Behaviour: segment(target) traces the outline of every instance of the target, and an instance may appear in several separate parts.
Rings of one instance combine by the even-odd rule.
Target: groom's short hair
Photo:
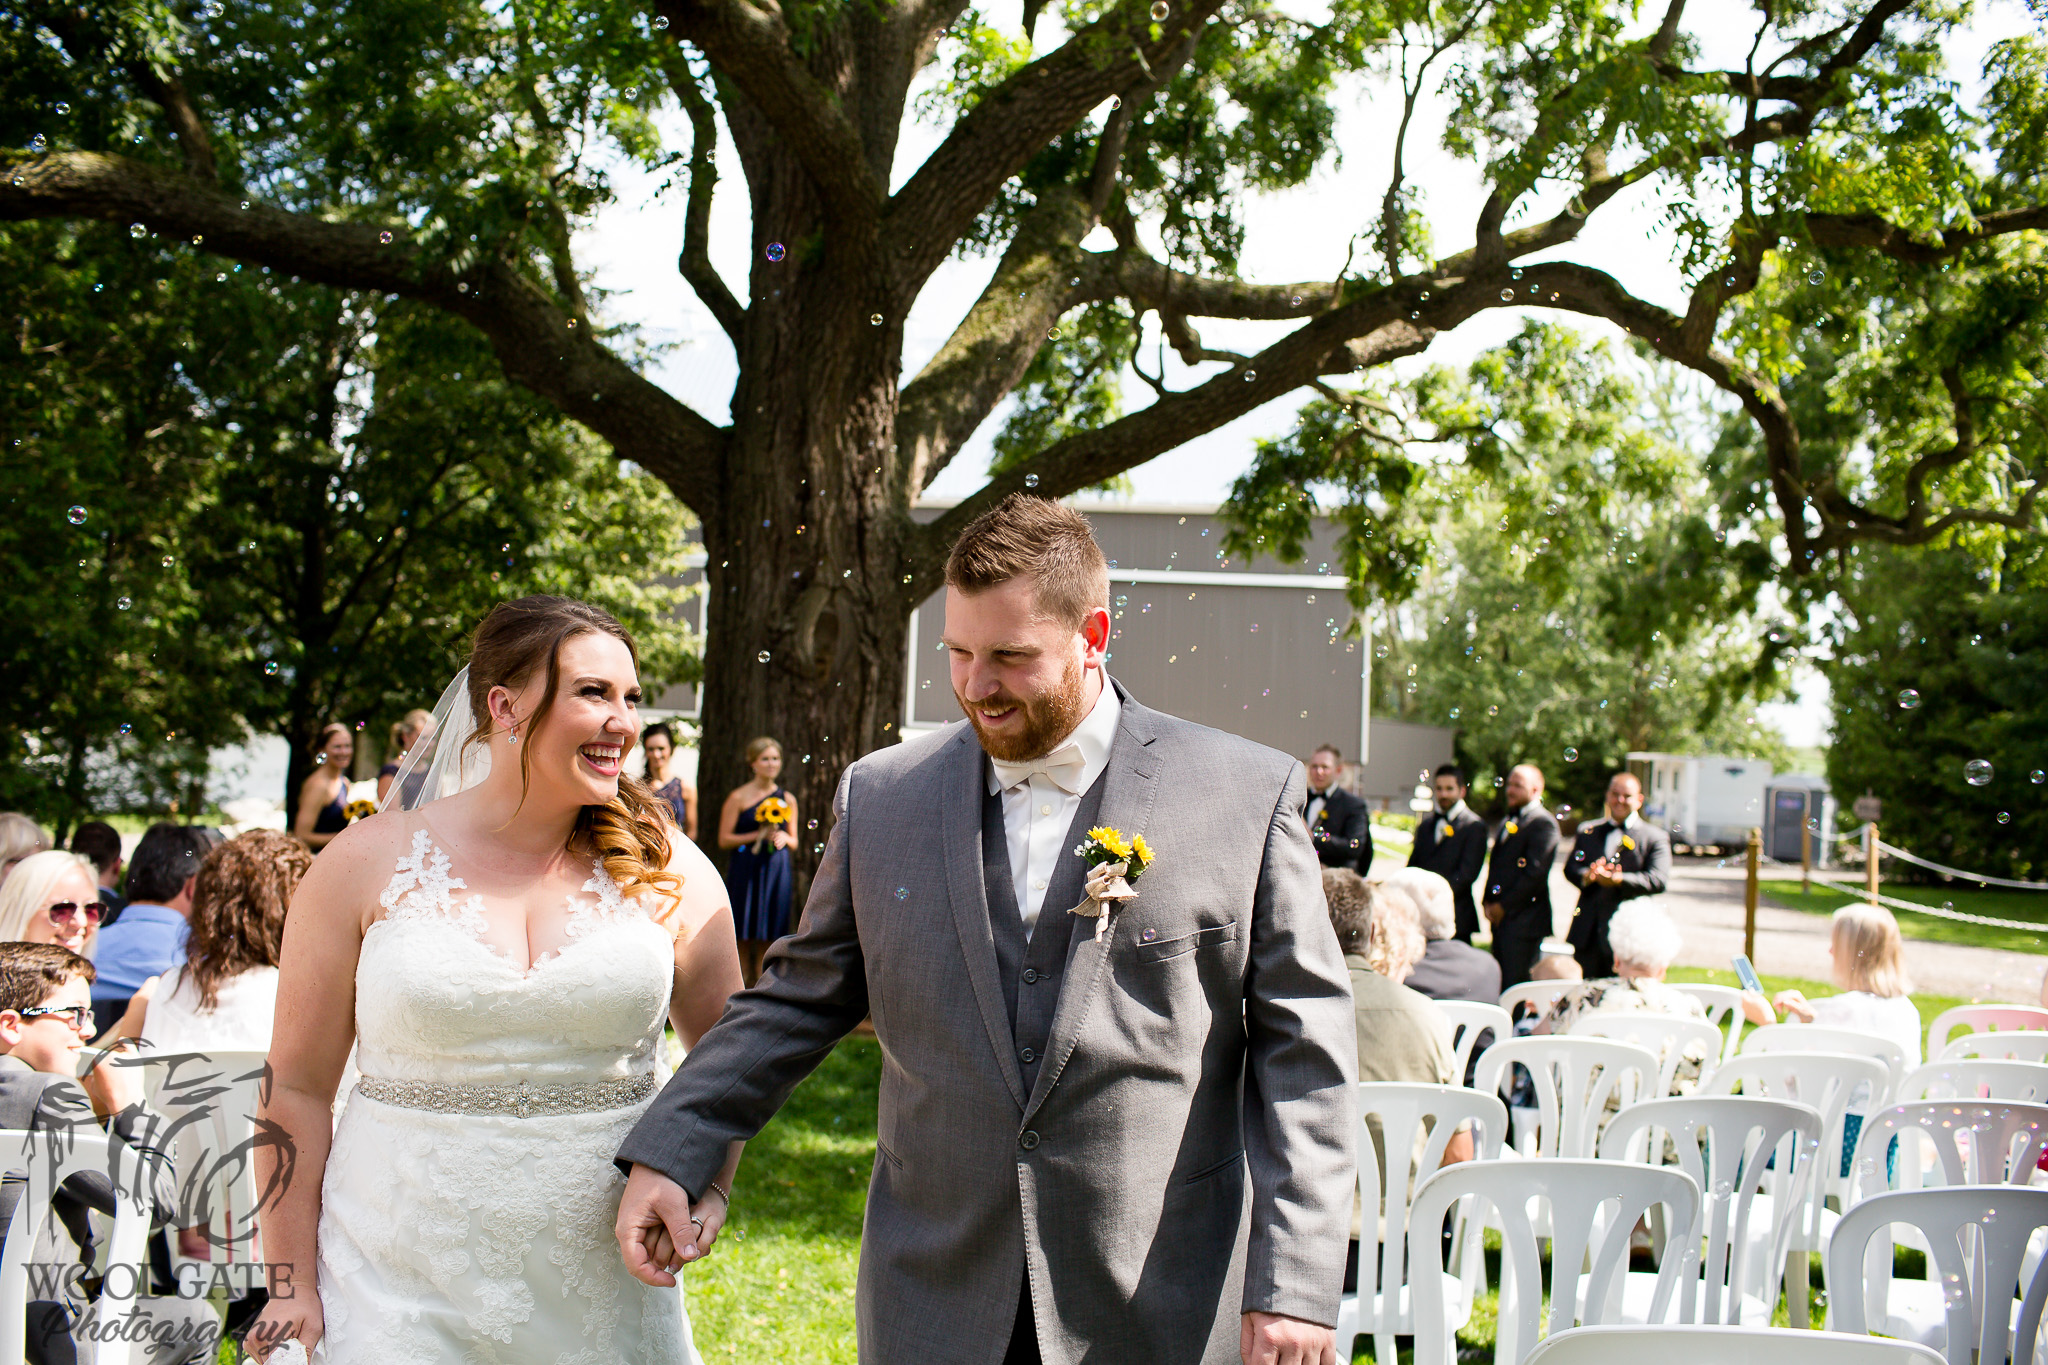
[[[1047,615],[1078,630],[1091,610],[1108,606],[1108,565],[1085,516],[1042,497],[1014,493],[970,523],[953,545],[946,566],[945,583],[969,595],[993,588],[1020,576],[1029,576],[1035,583],[1037,605]]]

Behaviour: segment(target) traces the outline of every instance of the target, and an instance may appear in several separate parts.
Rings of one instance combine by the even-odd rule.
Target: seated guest
[[[1856,903],[1834,911],[1829,949],[1833,981],[1841,994],[1809,1001],[1798,989],[1780,991],[1769,1005],[1755,992],[1744,993],[1744,1014],[1754,1024],[1777,1022],[1776,1010],[1786,1013],[1789,1022],[1810,1023],[1875,1035],[1899,1044],[1909,1068],[1921,1061],[1921,1026],[1918,1012],[1909,996],[1912,985],[1906,973],[1901,936],[1894,915],[1885,907]]]
[[[1351,978],[1359,1046],[1360,1081],[1453,1084],[1453,1055],[1449,1022],[1426,997],[1401,984],[1422,954],[1425,941],[1412,903],[1404,896],[1386,894],[1348,869],[1326,868],[1323,874],[1326,899]],[[1444,1164],[1471,1159],[1473,1148],[1469,1132],[1455,1135],[1446,1150]],[[1346,1289],[1356,1290],[1361,1219],[1355,1220],[1354,1238],[1347,1268]],[[1368,1122],[1376,1149],[1385,1143],[1376,1121]],[[1414,1153],[1419,1156],[1425,1136],[1417,1132]]]
[[[130,900],[118,922],[101,933],[93,956],[97,972],[94,997],[94,1015],[110,1024],[122,1017],[131,998],[148,983],[184,959],[192,892],[200,864],[214,842],[203,829],[161,822],[151,827],[137,846],[129,868],[127,890]]]
[[[102,1130],[95,1108],[110,1115],[104,1129],[122,1142],[147,1176],[152,1224],[161,1226],[176,1209],[178,1194],[174,1174],[164,1152],[166,1122],[141,1102],[141,1070],[106,1060],[74,1081],[92,1018],[89,993],[95,970],[88,960],[54,943],[0,942],[0,1127],[51,1132],[53,1151],[62,1134],[98,1136]],[[219,1345],[219,1323],[205,1301],[172,1297],[99,1298],[94,1264],[98,1237],[88,1213],[116,1214],[115,1188],[104,1173],[85,1170],[66,1179],[53,1196],[50,1225],[36,1231],[36,1258],[58,1273],[36,1290],[53,1296],[28,1303],[26,1357],[29,1364],[91,1362],[98,1338],[116,1333],[140,1345],[135,1357],[154,1365],[212,1359]],[[10,1172],[0,1191],[0,1240],[4,1238],[22,1193],[21,1172]],[[126,1267],[126,1283],[135,1284],[147,1273],[142,1266]],[[110,1266],[107,1283],[121,1285],[125,1272]]]
[[[51,849],[51,840],[45,831],[30,817],[14,812],[0,812],[0,885],[4,883],[17,865],[28,856]]]
[[[105,822],[92,821],[83,823],[73,832],[70,841],[70,850],[92,864],[97,873],[99,897],[104,908],[103,926],[112,923],[127,902],[117,889],[123,862],[120,835]]]
[[[1536,1026],[1535,1033],[1567,1034],[1585,1016],[1603,1014],[1648,1013],[1703,1020],[1707,1017],[1700,999],[1663,982],[1666,971],[1683,947],[1682,936],[1664,909],[1652,903],[1638,900],[1616,909],[1607,926],[1616,968],[1616,976],[1587,980],[1568,986]],[[1674,1074],[1673,1093],[1693,1093],[1705,1068],[1719,1052],[1696,1042],[1689,1044]]]
[[[60,850],[50,850],[25,857],[0,891],[0,940],[56,944],[83,955],[91,953],[103,912],[91,866],[75,854]]]
[[[253,830],[217,846],[201,862],[194,886],[185,961],[166,972],[149,998],[136,1000],[119,1032],[145,1039],[153,1052],[269,1051],[276,1000],[279,952],[290,898],[314,857],[299,841],[279,831]]]
[[[1490,1004],[1496,1003],[1501,992],[1501,967],[1493,955],[1455,937],[1455,904],[1453,884],[1438,873],[1411,866],[1391,873],[1379,884],[1389,892],[1405,893],[1415,904],[1426,943],[1425,951],[1404,984],[1410,989],[1436,1000],[1461,1000]]]

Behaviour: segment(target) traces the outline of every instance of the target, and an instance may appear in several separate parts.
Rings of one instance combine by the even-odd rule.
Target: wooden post
[[[1759,872],[1761,848],[1761,833],[1759,828],[1752,827],[1747,835],[1745,892],[1744,953],[1754,965],[1757,910],[1759,902]]]
[[[1877,823],[1873,819],[1865,824],[1864,850],[1866,861],[1866,888],[1868,903],[1873,906],[1879,905],[1880,872],[1879,867],[1879,835]]]
[[[1802,820],[1801,826],[1802,836],[1802,895],[1811,895],[1810,886],[1812,866],[1812,830],[1810,826],[1810,806],[1809,817]]]

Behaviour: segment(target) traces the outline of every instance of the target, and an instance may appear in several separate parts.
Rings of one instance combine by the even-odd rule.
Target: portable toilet
[[[1810,830],[1813,867],[1829,866],[1835,833],[1836,806],[1824,777],[1784,773],[1773,778],[1766,790],[1767,819],[1763,828],[1763,851],[1768,857],[1793,866],[1802,862],[1802,830]]]

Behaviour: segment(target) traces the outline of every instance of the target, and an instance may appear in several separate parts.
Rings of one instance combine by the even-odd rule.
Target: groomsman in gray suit
[[[1284,754],[1147,709],[1106,674],[1108,568],[1084,518],[1049,501],[1015,495],[969,525],[947,563],[945,642],[965,723],[864,757],[845,771],[835,798],[835,823],[798,932],[772,949],[762,978],[699,1043],[620,1149],[630,1173],[618,1223],[628,1267],[655,1284],[716,1239],[692,1222],[733,1142],[753,1136],[842,1036],[871,1014],[885,1059],[857,1298],[859,1358],[870,1365],[1125,1362],[1164,1365],[1336,1365],[1333,1336],[1355,1187],[1351,1084],[1357,1073],[1350,990],[1304,819],[1304,769]],[[1145,839],[1153,857],[1130,898],[1096,919],[1078,846],[1096,826]]]

